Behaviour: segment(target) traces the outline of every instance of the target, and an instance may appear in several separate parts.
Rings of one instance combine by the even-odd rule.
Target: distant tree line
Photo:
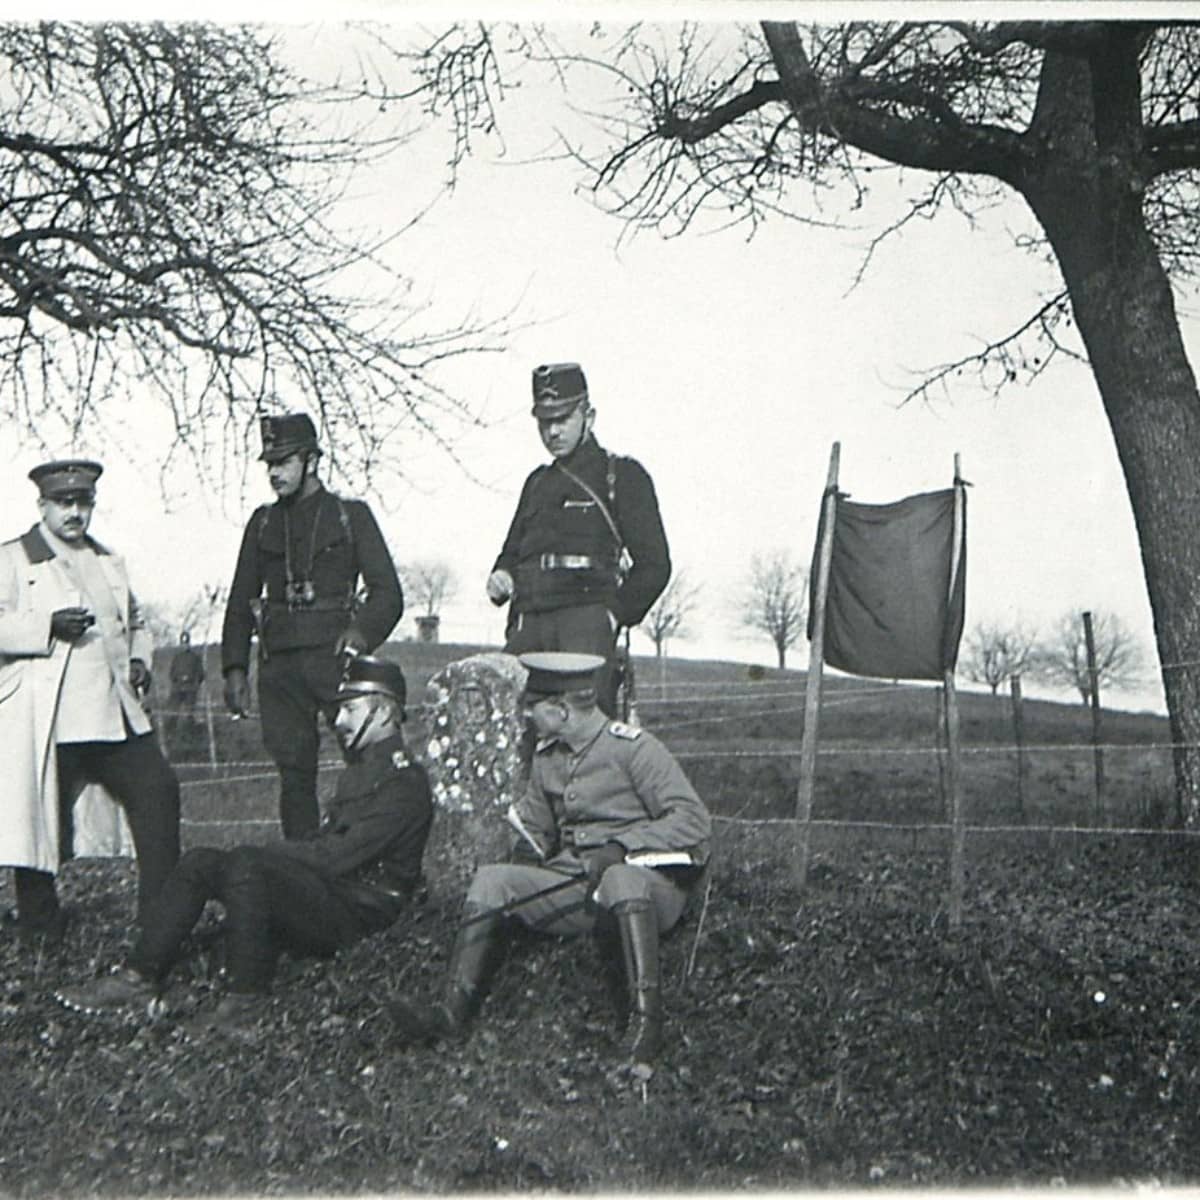
[[[1065,612],[1043,638],[1018,620],[1010,623],[982,621],[974,626],[965,642],[959,668],[967,678],[987,685],[993,694],[1015,676],[1027,676],[1049,686],[1077,691],[1084,706],[1091,704],[1093,681],[1088,659],[1082,610]],[[1092,614],[1096,688],[1128,688],[1137,684],[1145,661],[1144,652],[1135,635],[1115,613],[1095,609]]]

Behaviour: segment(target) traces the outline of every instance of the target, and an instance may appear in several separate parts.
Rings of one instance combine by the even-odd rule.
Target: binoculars
[[[315,589],[311,580],[289,580],[285,585],[285,599],[288,607],[292,609],[310,607],[315,603],[316,597]]]

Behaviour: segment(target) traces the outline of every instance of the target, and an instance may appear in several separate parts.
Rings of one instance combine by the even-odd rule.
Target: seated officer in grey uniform
[[[631,1015],[627,1049],[631,1061],[651,1061],[660,1048],[662,1019],[658,938],[678,922],[690,892],[707,863],[711,824],[709,813],[672,755],[651,733],[608,719],[596,706],[595,681],[603,660],[593,655],[547,652],[520,656],[529,673],[523,704],[539,738],[526,791],[509,816],[519,836],[511,863],[481,866],[470,884],[449,965],[442,1002],[420,1007],[401,999],[391,1012],[401,1042],[429,1041],[464,1031],[503,952],[509,920],[514,919],[538,931],[567,936],[594,933],[609,964],[617,960],[624,966],[625,998]]]
[[[186,853],[145,915],[142,932],[123,970],[56,994],[64,1006],[90,1013],[153,1002],[209,899],[225,906],[228,934],[226,958],[230,989],[205,1024],[232,1031],[243,1030],[258,1019],[280,952],[325,956],[393,923],[420,883],[422,857],[433,815],[426,769],[408,758],[402,733],[406,688],[401,668],[390,661],[362,656],[351,661],[339,692],[335,728],[348,762],[319,831],[305,839],[227,849],[199,848]]]
[[[606,661],[597,683],[600,708],[616,716],[616,635],[620,626],[637,626],[665,588],[671,573],[669,550],[651,477],[637,460],[611,454],[599,445],[592,431],[595,418],[582,368],[574,362],[539,365],[533,372],[533,410],[542,442],[553,460],[535,469],[525,482],[508,532],[485,588],[494,605],[510,604],[505,649],[512,654],[540,651],[562,651],[600,654]]]
[[[262,455],[277,502],[257,508],[244,532],[225,614],[222,637],[222,665],[226,706],[235,715],[245,715],[248,701],[248,667],[252,632],[258,635],[258,696],[264,746],[278,767],[280,778],[280,819],[285,838],[305,836],[317,827],[318,716],[331,722],[337,705],[336,695],[346,653],[369,653],[385,640],[403,613],[403,594],[391,556],[370,508],[363,501],[339,497],[324,488],[316,474],[320,453],[315,427],[306,413],[262,418]],[[360,602],[357,592],[360,579],[366,595]]]

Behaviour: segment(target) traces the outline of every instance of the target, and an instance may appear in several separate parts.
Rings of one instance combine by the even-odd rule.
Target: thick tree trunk
[[[1185,352],[1170,285],[1144,219],[1135,152],[1125,156],[1115,138],[1098,147],[1095,136],[1108,134],[1092,111],[1099,94],[1077,63],[1053,63],[1048,55],[1042,88],[1058,87],[1056,102],[1047,105],[1047,145],[1036,172],[1022,180],[1022,189],[1048,235],[1069,288],[1075,317],[1088,353],[1125,476],[1138,533],[1170,716],[1180,807],[1189,826],[1200,824],[1200,394]]]

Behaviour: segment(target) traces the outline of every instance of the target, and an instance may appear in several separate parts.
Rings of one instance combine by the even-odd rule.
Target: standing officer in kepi
[[[244,716],[248,701],[247,673],[251,635],[256,626],[259,640],[258,696],[264,744],[280,771],[280,820],[285,838],[302,837],[317,830],[319,818],[316,788],[320,712],[331,724],[337,707],[337,691],[347,656],[369,652],[385,640],[403,613],[403,594],[392,559],[371,510],[364,502],[340,497],[324,489],[316,474],[320,450],[313,421],[304,413],[262,418],[262,455],[277,502],[257,508],[244,533],[224,620],[221,657],[227,709]],[[367,595],[359,602],[357,588],[360,576]]]
[[[520,656],[529,673],[522,703],[539,739],[526,792],[508,814],[519,835],[511,862],[479,867],[469,886],[440,1002],[417,1004],[399,998],[390,1011],[398,1040],[405,1044],[437,1040],[465,1033],[504,954],[513,919],[543,933],[570,936],[593,933],[607,973],[625,988],[622,1007],[630,1018],[626,1050],[632,1062],[651,1062],[660,1050],[662,1019],[659,937],[677,923],[708,862],[712,818],[673,756],[650,732],[608,719],[596,706],[595,682],[602,658],[586,654],[540,653]]]
[[[582,368],[576,362],[542,365],[533,370],[533,411],[543,443],[552,455],[552,462],[538,467],[526,480],[507,537],[487,581],[486,592],[494,604],[510,603],[505,650],[516,655],[530,651],[563,651],[600,654],[606,662],[598,684],[599,706],[612,717],[618,684],[615,659],[617,628],[637,626],[665,588],[672,568],[652,478],[636,460],[610,454],[599,445],[592,432],[595,417]]]

